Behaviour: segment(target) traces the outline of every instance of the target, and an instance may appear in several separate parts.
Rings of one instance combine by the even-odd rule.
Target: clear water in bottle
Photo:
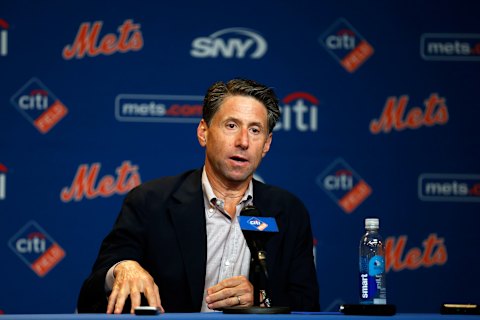
[[[365,233],[360,240],[359,253],[360,283],[360,304],[386,304],[386,286],[385,263],[385,248],[383,240],[379,232],[379,219],[375,218],[367,218],[365,221]]]

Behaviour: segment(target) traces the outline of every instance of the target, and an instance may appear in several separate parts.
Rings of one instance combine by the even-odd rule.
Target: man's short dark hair
[[[203,102],[203,119],[206,121],[207,125],[210,125],[212,118],[219,109],[225,98],[232,96],[247,96],[252,97],[259,101],[266,107],[267,111],[268,131],[271,133],[277,122],[280,116],[279,103],[275,93],[271,88],[252,80],[236,78],[225,83],[221,81],[215,83],[208,89]]]

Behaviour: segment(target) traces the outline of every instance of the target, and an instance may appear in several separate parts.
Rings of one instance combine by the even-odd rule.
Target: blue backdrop
[[[321,310],[337,310],[339,304],[358,302],[358,247],[365,217],[378,216],[387,247],[387,270],[388,302],[396,304],[400,312],[437,312],[442,302],[480,302],[479,251],[480,168],[479,139],[480,6],[478,1],[243,1],[239,3],[200,1],[61,1],[7,0],[0,2],[0,244],[1,270],[0,313],[74,313],[79,287],[91,268],[101,241],[114,222],[125,193],[140,182],[202,166],[204,154],[196,139],[196,128],[201,112],[201,102],[206,89],[215,81],[244,76],[274,87],[281,101],[282,117],[275,131],[272,148],[257,172],[258,178],[291,191],[302,198],[310,212],[316,244],[316,263],[321,292]]]

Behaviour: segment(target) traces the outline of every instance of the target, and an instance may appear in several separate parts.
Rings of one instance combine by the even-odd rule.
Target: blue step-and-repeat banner
[[[323,311],[338,310],[338,304],[359,302],[358,247],[365,217],[378,216],[386,245],[388,302],[395,304],[400,312],[437,312],[442,302],[480,302],[480,137],[480,3],[476,1],[267,1],[249,0],[237,2],[181,1],[67,1],[1,0],[0,11],[0,313],[74,313],[77,294],[96,257],[101,240],[111,228],[126,193],[140,182],[202,166],[204,154],[195,137],[204,93],[213,82],[238,77],[252,78],[276,89],[283,113],[274,133],[272,148],[257,172],[257,178],[292,191],[302,199],[310,211],[315,241],[316,263]]]

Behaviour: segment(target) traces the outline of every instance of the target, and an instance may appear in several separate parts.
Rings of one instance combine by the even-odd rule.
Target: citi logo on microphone
[[[278,229],[275,218],[271,217],[262,217],[260,218],[252,216],[238,216],[240,226],[243,231],[248,231],[271,232],[278,232]]]
[[[269,226],[265,223],[258,219],[258,218],[255,217],[248,220],[248,223],[256,228],[261,231],[262,231]]]

